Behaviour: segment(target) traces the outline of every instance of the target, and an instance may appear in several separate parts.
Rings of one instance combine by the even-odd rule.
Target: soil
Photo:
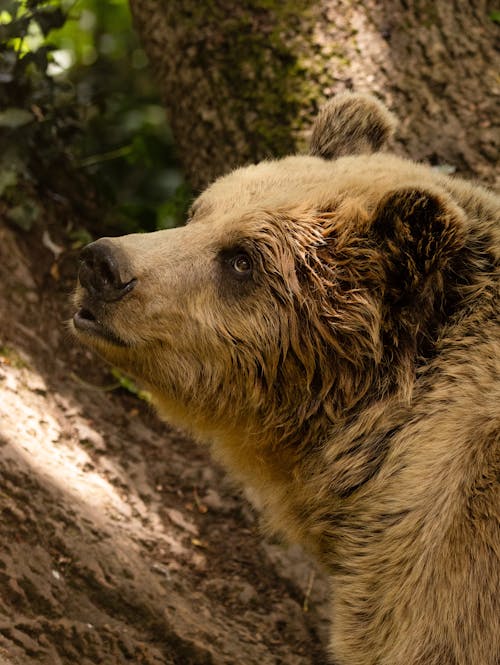
[[[70,313],[69,298],[77,271],[78,255],[55,218],[28,233],[0,224],[0,531],[3,544],[0,550],[0,665],[243,664],[320,665],[327,662],[328,582],[298,550],[264,540],[251,506],[210,459],[206,448],[159,421],[146,402],[122,388],[101,360],[75,343],[64,324]]]

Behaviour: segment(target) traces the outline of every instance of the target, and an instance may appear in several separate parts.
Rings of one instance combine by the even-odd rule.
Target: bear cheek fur
[[[98,341],[98,348],[105,357],[143,381],[152,392],[159,408],[168,419],[192,428],[199,434],[211,437],[225,424],[230,430],[264,418],[264,406],[269,400],[269,387],[273,384],[281,346],[287,335],[286,317],[275,304],[270,284],[250,285],[233,284],[222,268],[219,253],[227,244],[228,232],[221,233],[216,224],[191,224],[184,228],[151,234],[126,236],[114,240],[131,260],[138,281],[136,288],[125,301],[114,309],[113,328],[126,339],[130,332],[130,322],[134,321],[134,336],[128,348],[116,348]]]
[[[215,244],[206,229],[192,227],[147,234],[136,234],[110,239],[128,258],[138,285],[123,300],[100,307],[101,321],[125,342],[124,346],[115,346],[98,337],[89,337],[88,343],[109,361],[148,384],[154,383],[157,389],[169,396],[178,399],[187,391],[194,391],[194,387],[208,370],[218,351],[215,336],[210,334],[215,327],[217,291],[216,285]],[[78,286],[75,298],[77,306],[82,299],[82,289]]]
[[[357,251],[357,238],[350,227],[359,223],[360,210],[341,208],[330,219],[311,211],[292,214],[273,213],[266,222],[239,227],[258,245],[263,263],[258,268],[259,280],[254,289],[238,291],[227,277],[211,272],[210,281],[193,287],[192,302],[185,302],[187,309],[196,313],[175,327],[173,339],[162,339],[160,330],[155,341],[130,353],[121,364],[148,382],[158,408],[169,420],[190,428],[199,436],[218,441],[216,453],[235,473],[244,468],[250,477],[289,476],[297,450],[313,443],[333,421],[345,418],[356,402],[366,395],[372,380],[369,368],[375,364],[380,327],[374,299],[359,287],[356,271],[352,274],[352,254]],[[203,224],[196,223],[184,228],[183,244],[192,248]],[[170,232],[166,232],[149,246],[152,252],[160,252],[157,263],[166,258],[159,245],[170,240]],[[168,289],[169,297],[161,296],[168,308],[170,299],[178,300],[178,295]],[[137,242],[128,248],[137,264]],[[143,306],[136,316],[147,317],[148,308]],[[198,238],[200,253],[207,238]],[[333,253],[329,240],[335,234]]]

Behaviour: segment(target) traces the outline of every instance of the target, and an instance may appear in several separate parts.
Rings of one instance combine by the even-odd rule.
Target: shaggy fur
[[[345,93],[336,96],[333,100],[323,106],[319,113],[313,128],[310,147],[310,154],[328,159],[333,159],[341,156],[375,152],[381,149],[392,136],[397,125],[396,118],[375,98],[369,95]]]
[[[392,132],[393,120],[384,108],[366,96],[351,95],[334,102],[321,114],[313,133],[313,154],[327,157],[353,153],[331,161],[318,156],[297,156],[239,169],[215,182],[194,204],[189,225],[180,229],[103,241],[115,250],[121,273],[136,280],[120,299],[105,298],[93,264],[86,258],[74,301],[95,317],[90,329],[74,328],[80,339],[148,384],[161,413],[211,442],[215,456],[258,497],[268,528],[302,544],[330,572],[332,583],[332,655],[337,665],[498,665],[500,654],[500,466],[499,199],[487,191],[406,160],[376,151]]]

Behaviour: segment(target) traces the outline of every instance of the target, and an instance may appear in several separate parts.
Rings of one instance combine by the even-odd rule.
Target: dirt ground
[[[299,551],[264,541],[251,507],[210,459],[207,450],[159,421],[146,403],[118,386],[106,365],[88,351],[75,345],[64,324],[70,313],[68,302],[77,269],[77,251],[69,249],[69,241],[48,224],[25,234],[0,223],[0,550],[0,665],[242,664],[320,665],[327,662],[324,647],[327,641],[328,583]]]

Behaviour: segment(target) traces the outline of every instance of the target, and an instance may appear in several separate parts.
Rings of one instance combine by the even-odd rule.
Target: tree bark
[[[213,0],[201,3],[196,0],[130,0],[134,21],[152,65],[156,71],[178,149],[179,159],[191,184],[197,190],[234,166],[302,150],[312,118],[324,99],[347,89],[376,93],[401,119],[396,149],[403,154],[467,176],[472,175],[494,184],[500,144],[500,78],[498,74],[498,42],[500,26],[491,19],[495,4],[489,0],[366,0],[354,3],[349,0]]]

